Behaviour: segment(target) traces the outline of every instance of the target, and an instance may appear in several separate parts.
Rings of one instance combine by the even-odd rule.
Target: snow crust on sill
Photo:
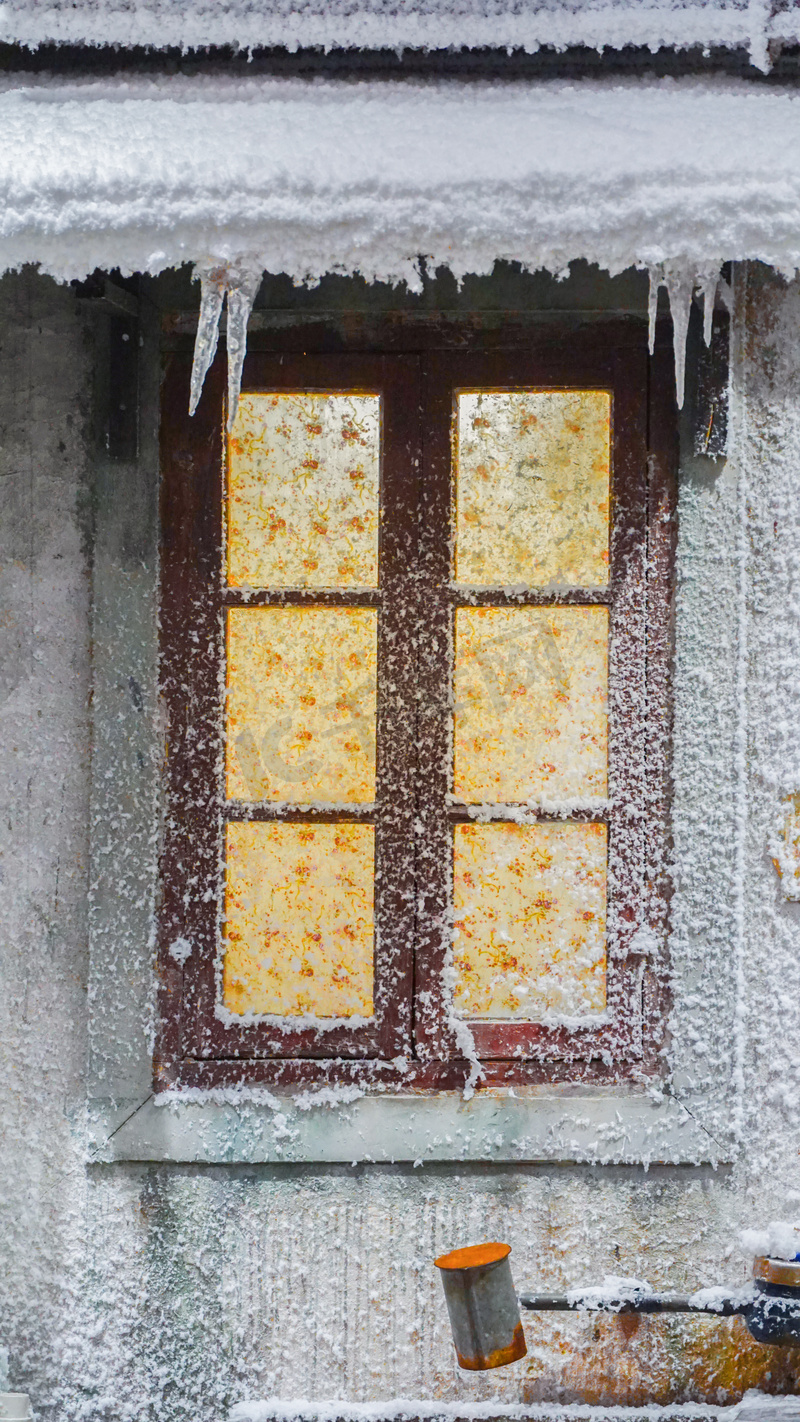
[[[476,1093],[468,1101],[461,1092],[399,1095],[390,1091],[364,1094],[339,1087],[311,1089],[297,1097],[281,1087],[272,1092],[245,1087],[243,1091],[177,1091],[128,1103],[93,1101],[90,1114],[90,1158],[95,1161],[175,1161],[217,1163],[322,1163],[355,1166],[360,1163],[411,1164],[416,1168],[442,1161],[479,1162],[585,1161],[595,1164],[718,1164],[730,1158],[725,1143],[715,1140],[675,1099],[620,1093],[529,1095],[497,1091]]]
[[[242,258],[260,268],[314,281],[327,272],[358,272],[367,279],[420,286],[418,258],[449,266],[456,276],[490,272],[498,257],[561,274],[578,257],[616,273],[628,267],[680,262],[697,273],[727,260],[757,258],[788,275],[800,265],[800,96],[732,80],[645,81],[520,84],[271,81],[171,80],[73,84],[55,80],[0,90],[0,270],[35,263],[58,279],[81,278],[98,267],[155,273],[183,263]]]
[[[402,1398],[366,1404],[334,1400],[326,1402],[274,1399],[240,1402],[228,1413],[228,1422],[417,1422],[434,1422],[438,1419],[473,1419],[477,1422],[498,1418],[517,1419],[521,1422],[547,1422],[554,1418],[586,1422],[627,1422],[634,1418],[646,1418],[656,1422],[664,1422],[668,1419],[708,1419],[724,1417],[732,1422],[744,1422],[763,1417],[794,1419],[800,1416],[800,1400],[796,1397],[777,1397],[750,1390],[738,1405],[721,1407],[689,1403],[671,1405],[645,1404],[637,1406],[600,1406],[585,1404],[541,1404],[525,1406],[488,1401],[435,1402]]]
[[[790,8],[771,16],[769,7],[743,0],[545,0],[521,8],[511,3],[491,4],[484,0],[419,0],[403,6],[380,0],[362,0],[355,6],[344,0],[201,0],[188,11],[167,0],[65,0],[7,0],[0,8],[0,41],[35,47],[45,43],[194,48],[212,45],[259,46],[390,49],[467,47],[520,48],[531,53],[546,45],[562,50],[569,46],[676,48],[740,47],[748,50],[754,64],[767,69],[769,40],[796,38],[798,24]]]

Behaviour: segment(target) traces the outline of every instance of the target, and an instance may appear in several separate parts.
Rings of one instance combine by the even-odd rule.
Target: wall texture
[[[795,710],[800,682],[800,289],[757,269],[738,277],[731,458],[725,466],[690,459],[682,470],[678,621],[676,796],[676,891],[672,951],[683,985],[673,1032],[673,1090],[705,1092],[704,1127],[736,1141],[722,1166],[476,1165],[377,1166],[100,1164],[89,1160],[86,1081],[115,1071],[109,1044],[147,1026],[106,1020],[89,1053],[87,983],[89,915],[104,896],[147,927],[148,897],[124,876],[124,848],[132,835],[147,845],[153,801],[132,804],[130,818],[104,823],[102,787],[95,784],[94,854],[107,845],[109,867],[90,892],[88,866],[92,689],[107,751],[124,696],[154,715],[148,637],[141,636],[141,688],[131,689],[129,655],[118,677],[92,669],[92,638],[114,630],[114,606],[91,606],[91,580],[104,558],[135,586],[148,538],[134,525],[115,549],[96,544],[92,530],[103,498],[123,498],[136,470],[112,474],[95,449],[91,413],[97,332],[69,291],[26,271],[0,282],[0,481],[3,597],[0,631],[2,993],[0,997],[0,1336],[12,1353],[12,1386],[28,1389],[42,1418],[214,1422],[245,1397],[624,1402],[737,1399],[746,1387],[800,1392],[800,1356],[755,1345],[736,1321],[528,1319],[529,1359],[493,1376],[459,1374],[454,1367],[440,1288],[430,1264],[436,1252],[468,1239],[509,1238],[517,1281],[556,1287],[617,1272],[680,1288],[744,1280],[748,1265],[736,1241],[741,1226],[800,1213],[798,1076],[800,1067],[800,908],[781,899],[766,843],[781,793],[800,788],[800,738]],[[121,738],[116,760],[138,764],[136,743]],[[155,613],[143,591],[138,616],[143,626]]]

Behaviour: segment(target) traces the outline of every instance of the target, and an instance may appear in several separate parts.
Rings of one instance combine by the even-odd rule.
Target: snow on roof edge
[[[36,85],[0,93],[0,271],[31,263],[60,280],[79,279],[98,269],[156,273],[185,263],[241,260],[304,282],[335,271],[419,288],[418,256],[463,275],[489,273],[498,258],[558,274],[580,258],[612,273],[676,262],[697,273],[729,260],[759,259],[788,276],[800,266],[800,94],[730,81],[488,83],[456,84],[268,80],[244,83],[144,82]]]
[[[768,6],[739,0],[648,0],[543,0],[523,8],[510,2],[490,5],[486,0],[415,0],[414,5],[391,5],[382,0],[362,0],[357,8],[343,0],[274,0],[267,6],[248,0],[208,0],[188,13],[166,0],[145,0],[134,7],[120,0],[67,3],[63,0],[8,0],[0,6],[0,42],[36,49],[44,44],[193,50],[227,45],[242,50],[277,47],[295,51],[300,48],[385,50],[516,49],[534,53],[545,46],[560,51],[573,47],[619,50],[625,48],[674,49],[745,48],[758,68],[769,68],[768,45],[773,40],[795,42],[800,38],[800,16],[796,1],[773,16]]]

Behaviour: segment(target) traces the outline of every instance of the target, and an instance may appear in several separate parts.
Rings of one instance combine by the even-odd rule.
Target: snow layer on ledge
[[[608,1406],[583,1404],[510,1405],[496,1400],[447,1402],[398,1398],[374,1404],[361,1404],[342,1400],[320,1401],[274,1398],[241,1402],[235,1405],[228,1414],[228,1422],[448,1422],[466,1418],[479,1422],[495,1422],[501,1418],[513,1422],[605,1422],[630,1422],[631,1418],[660,1422],[710,1422],[723,1416],[729,1422],[796,1422],[800,1416],[800,1398],[789,1396],[771,1396],[750,1389],[738,1405],[717,1407],[700,1404]]]
[[[189,9],[177,0],[6,0],[0,7],[0,41],[34,47],[46,43],[194,48],[212,45],[259,46],[390,49],[468,47],[518,48],[533,52],[546,45],[561,50],[570,46],[674,48],[745,47],[758,67],[766,68],[769,39],[796,39],[800,26],[795,0],[776,4],[750,0],[539,0],[524,6],[505,0],[420,0],[405,4],[388,0],[244,0],[200,0]]]
[[[111,84],[46,82],[0,92],[0,270],[35,262],[59,279],[80,278],[97,267],[154,272],[189,261],[238,258],[304,280],[332,271],[359,272],[367,279],[418,281],[417,254],[450,266],[456,275],[489,272],[498,257],[560,273],[572,259],[584,258],[611,271],[674,260],[697,272],[729,259],[758,258],[789,274],[800,264],[800,96],[731,80],[514,84],[403,83],[272,80],[243,83],[175,79]]]

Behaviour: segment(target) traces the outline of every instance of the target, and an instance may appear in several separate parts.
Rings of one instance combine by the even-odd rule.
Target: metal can
[[[467,1370],[486,1370],[506,1365],[526,1356],[527,1350],[509,1260],[511,1246],[499,1243],[487,1243],[455,1250],[436,1259],[435,1264],[440,1271],[459,1365]]]

